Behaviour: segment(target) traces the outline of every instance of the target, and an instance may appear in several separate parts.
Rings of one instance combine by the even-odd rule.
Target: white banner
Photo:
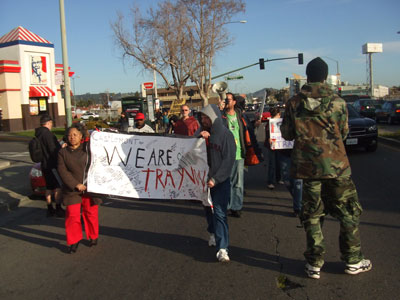
[[[282,123],[283,118],[270,118],[269,121],[269,125],[271,144],[271,148],[272,150],[283,149],[292,149],[294,144],[294,141],[288,141],[284,139],[283,138],[281,134],[280,127]]]
[[[91,164],[88,172],[87,181],[88,192],[132,198],[163,199],[181,199],[207,201],[207,177],[208,173],[207,154],[205,140],[201,138],[180,138],[145,135],[132,135],[94,131],[90,138]]]

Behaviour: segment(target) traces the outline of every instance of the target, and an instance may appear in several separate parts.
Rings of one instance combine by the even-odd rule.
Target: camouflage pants
[[[339,244],[341,253],[341,259],[347,263],[358,263],[363,257],[361,251],[361,246],[359,228],[359,220],[362,210],[361,206],[358,200],[357,192],[354,183],[350,177],[339,177],[341,178],[314,180],[303,180],[303,204],[301,216],[306,234],[307,242],[307,250],[303,253],[308,263],[314,266],[320,267],[324,264],[323,255],[325,251],[324,237],[322,231],[324,217],[327,213],[339,220],[340,224]]]

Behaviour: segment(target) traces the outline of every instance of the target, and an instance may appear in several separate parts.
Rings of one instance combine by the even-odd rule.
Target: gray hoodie
[[[209,104],[200,111],[212,120],[212,125],[207,146],[209,167],[210,167],[208,176],[216,185],[223,182],[230,177],[232,168],[235,161],[236,147],[233,135],[228,128],[223,125],[220,110],[215,104]]]

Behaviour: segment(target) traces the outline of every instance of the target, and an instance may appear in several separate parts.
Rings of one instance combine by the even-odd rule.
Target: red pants
[[[65,224],[66,232],[67,244],[70,245],[74,244],[82,240],[83,236],[82,232],[81,215],[81,206],[82,208],[82,214],[84,222],[86,235],[88,239],[97,239],[99,231],[98,214],[98,205],[91,205],[91,198],[86,196],[82,196],[82,203],[80,203],[66,206],[66,215]]]

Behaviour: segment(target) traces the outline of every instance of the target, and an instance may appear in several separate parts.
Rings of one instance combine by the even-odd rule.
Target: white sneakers
[[[372,264],[370,260],[366,259],[362,259],[359,263],[355,264],[346,264],[345,273],[352,275],[354,275],[358,274],[362,272],[366,272],[372,269]]]
[[[210,238],[209,239],[208,244],[210,247],[215,246],[216,246],[215,234],[214,236],[214,234],[210,234]]]
[[[267,187],[272,190],[273,189],[276,187],[272,184],[268,184]]]
[[[309,277],[315,279],[320,279],[320,269],[322,268],[312,266],[308,263],[306,263],[305,267],[305,271],[308,276]]]
[[[219,262],[229,262],[230,260],[230,258],[229,257],[226,249],[221,249],[217,252],[216,256]]]
[[[370,260],[366,259],[362,259],[359,263],[355,264],[346,264],[345,273],[352,275],[355,275],[364,272],[366,272],[372,269],[372,264]],[[305,267],[305,271],[309,278],[318,279],[320,278],[320,269],[322,268],[312,266],[308,263],[306,263]]]
[[[230,260],[229,256],[228,255],[227,249],[221,249],[217,252],[216,257],[219,262],[229,262]],[[209,240],[208,243],[209,247],[216,246],[215,234],[210,234]]]

